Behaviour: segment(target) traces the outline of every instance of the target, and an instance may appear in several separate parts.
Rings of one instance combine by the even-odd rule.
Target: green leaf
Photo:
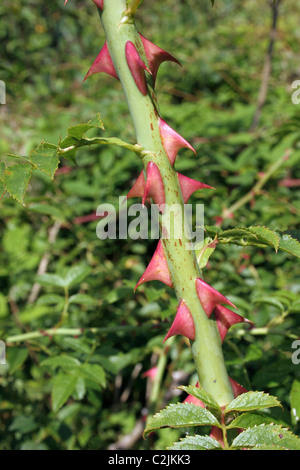
[[[211,412],[205,409],[195,405],[187,403],[179,403],[175,404],[172,404],[156,414],[149,419],[145,432],[147,433],[159,428],[170,427],[174,428],[209,425],[220,426],[218,421]]]
[[[66,287],[70,287],[80,283],[81,282],[90,274],[91,270],[89,266],[82,265],[78,265],[70,268],[67,272],[64,278],[64,284]]]
[[[78,377],[77,375],[70,375],[60,374],[56,377],[55,377],[51,395],[52,403],[52,408],[54,412],[57,412],[65,403],[73,393],[75,389],[77,383]]]
[[[300,381],[298,380],[294,380],[292,386],[290,394],[291,410],[291,416],[293,425],[297,425],[300,419]]]
[[[32,417],[23,415],[21,414],[13,419],[13,420],[9,427],[9,431],[14,431],[22,434],[26,434],[31,432],[35,430],[39,427]]]
[[[168,447],[168,450],[222,450],[222,446],[217,440],[207,436],[197,435],[189,436],[180,440],[179,442],[175,442],[171,447]]]
[[[253,301],[254,304],[267,304],[272,306],[278,309],[282,312],[286,311],[284,306],[280,301],[273,297],[265,296],[263,297],[255,298]]]
[[[59,287],[64,287],[65,285],[65,280],[60,276],[55,274],[47,273],[43,273],[45,274],[35,276],[36,282],[37,282],[43,285],[47,285]]]
[[[80,369],[80,374],[84,377],[96,383],[102,387],[105,387],[106,383],[105,372],[103,368],[100,365],[96,364],[83,364]]]
[[[93,297],[86,294],[77,293],[79,294],[77,294],[72,295],[69,299],[69,304],[74,304],[87,305],[95,305],[95,304],[97,301]]]
[[[205,238],[205,240],[195,246],[195,252],[196,254],[199,267],[201,269],[205,268],[208,262],[210,257],[213,253],[215,250],[217,244],[217,240],[214,240],[210,238]]]
[[[10,347],[8,348],[7,349],[7,361],[9,365],[9,370],[10,374],[14,374],[23,364],[26,360],[28,356],[29,353],[28,348],[16,347]]]
[[[78,265],[70,268],[64,275],[60,275],[49,273],[44,273],[46,274],[36,276],[36,281],[41,284],[65,288],[73,286],[83,281],[89,274],[91,270],[90,267],[83,265]]]
[[[300,450],[300,439],[288,430],[279,425],[270,424],[255,426],[244,431],[236,437],[232,443],[231,449],[248,448],[266,449],[267,447],[274,450],[283,448],[287,450]]]
[[[279,244],[279,249],[298,258],[300,258],[300,244],[298,240],[294,238],[293,238],[288,234],[284,234],[284,232],[281,236]]]
[[[3,177],[2,181],[6,191],[15,199],[23,205],[24,205],[24,196],[30,180],[32,175],[32,165],[24,163],[25,164],[18,164],[7,167],[3,172]]]
[[[252,226],[247,228],[249,231],[257,236],[258,241],[265,243],[267,245],[274,247],[276,251],[278,250],[279,246],[279,236],[268,228],[264,226]]]
[[[255,392],[251,391],[240,395],[231,402],[225,409],[225,414],[234,411],[240,411],[240,412],[256,410],[277,406],[281,406],[281,405],[277,398],[263,392]]]
[[[211,395],[208,394],[203,388],[192,386],[180,386],[179,389],[184,390],[187,394],[191,395],[200,400],[208,407],[213,409],[218,412],[221,412],[221,408]]]
[[[98,129],[105,130],[103,124],[103,123],[100,117],[100,114],[97,114],[96,117],[89,121],[88,123],[84,124],[80,124],[73,126],[68,129],[68,136],[72,137],[78,140],[82,139],[85,135],[85,133],[89,130],[97,128]]]
[[[247,412],[240,415],[231,422],[227,427],[227,429],[235,428],[246,429],[255,426],[255,425],[268,424],[274,423],[274,419],[273,419],[269,416],[266,414],[261,413],[257,412]]]
[[[45,173],[53,180],[54,176],[59,164],[59,160],[57,150],[57,146],[51,143],[41,142],[39,146],[32,151],[29,158],[33,165],[35,165],[37,169],[41,170]]]
[[[219,242],[222,243],[229,243],[244,246],[252,245],[253,246],[259,246],[264,245],[273,247],[277,252],[279,245],[279,238],[278,234],[263,226],[251,226],[249,227],[237,227],[232,229],[228,229],[223,231],[219,230],[216,235]]]
[[[71,356],[63,355],[59,355],[61,356],[50,357],[46,359],[41,362],[40,366],[44,367],[48,367],[56,369],[56,368],[60,367],[66,370],[68,370],[80,367],[81,363],[79,360]]]

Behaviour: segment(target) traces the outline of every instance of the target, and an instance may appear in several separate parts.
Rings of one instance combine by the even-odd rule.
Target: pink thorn
[[[148,62],[153,78],[153,87],[155,84],[158,69],[161,64],[165,61],[172,61],[180,65],[182,65],[174,57],[159,47],[157,46],[140,34],[141,39],[144,47],[145,52]]]
[[[89,70],[84,79],[84,81],[92,75],[103,72],[114,77],[118,79],[118,77],[113,64],[108,48],[107,43],[106,41],[103,47],[92,65]]]
[[[147,179],[144,191],[142,200],[142,204],[144,204],[147,198],[151,197],[155,204],[159,205],[163,205],[165,203],[165,199],[164,186],[163,181],[159,169],[155,163],[152,161],[148,163],[146,171],[147,175]]]
[[[170,162],[173,167],[178,152],[180,148],[188,148],[196,153],[193,147],[182,137],[174,130],[169,126],[168,126],[164,120],[160,118],[159,121],[159,126],[162,143]]]
[[[135,46],[131,41],[127,41],[125,48],[125,54],[127,63],[137,87],[144,96],[147,94],[147,83],[145,73],[144,71],[147,70],[151,75],[151,72],[140,57],[138,52]]]
[[[213,426],[211,430],[210,437],[214,439],[224,448],[225,448],[225,444],[224,442],[222,429],[219,428],[215,426]]]
[[[228,299],[200,278],[196,278],[196,287],[199,299],[208,317],[210,316],[216,306],[220,304],[226,304],[231,306],[236,309],[236,306]]]
[[[164,283],[168,286],[172,288],[173,286],[166,258],[161,240],[160,240],[158,244],[155,252],[149,264],[144,273],[138,282],[134,290],[135,291],[142,283],[154,280],[160,281]]]
[[[104,0],[92,0],[96,6],[102,10],[103,10],[104,2]],[[64,5],[66,5],[68,1],[69,0],[65,0]]]
[[[104,0],[92,0],[96,6],[102,10],[103,10],[104,4]]]
[[[154,380],[157,373],[158,368],[159,367],[155,366],[151,368],[144,373],[143,374],[142,376],[143,378],[148,377],[153,381]]]
[[[214,314],[222,342],[223,342],[226,335],[229,329],[232,325],[244,322],[247,323],[254,323],[249,320],[235,313],[223,306],[217,305],[214,310]]]
[[[247,392],[247,389],[242,386],[235,381],[231,378],[229,376],[229,379],[233,392],[235,398],[240,395]]]
[[[164,339],[163,343],[169,338],[176,335],[182,335],[194,341],[195,337],[195,328],[193,319],[190,311],[182,299],[179,304],[175,318],[169,331]]]
[[[178,172],[179,183],[181,188],[182,194],[184,201],[185,204],[193,193],[198,190],[203,189],[215,189],[210,186],[192,179],[185,176],[179,173]]]
[[[143,197],[146,185],[144,174],[144,172],[142,171],[137,179],[134,184],[130,191],[128,192],[127,196],[128,200],[129,198],[138,197]]]

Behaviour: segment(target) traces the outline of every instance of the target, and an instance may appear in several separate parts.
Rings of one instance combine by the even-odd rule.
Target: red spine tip
[[[170,162],[173,167],[178,152],[180,148],[188,148],[196,153],[193,147],[182,137],[174,130],[162,119],[160,117],[159,122],[160,135],[162,143]]]
[[[155,84],[158,69],[161,64],[165,61],[172,61],[180,65],[182,65],[174,57],[159,47],[157,46],[140,34],[149,66],[149,68],[151,71],[153,79],[153,87]]]
[[[104,0],[92,0],[96,6],[102,10],[103,10],[104,4]]]
[[[146,185],[144,174],[144,172],[142,171],[139,176],[130,190],[127,195],[127,199],[135,197],[143,197]]]
[[[235,381],[233,379],[229,377],[229,379],[233,392],[235,398],[240,395],[247,392],[247,389],[245,388],[241,385]]]
[[[186,176],[179,173],[178,174],[179,182],[181,189],[184,202],[186,204],[190,197],[195,191],[202,189],[215,189],[210,186],[192,179],[187,177]]]
[[[118,76],[115,70],[110,54],[108,48],[107,43],[106,41],[103,47],[92,65],[86,75],[84,79],[84,81],[92,75],[103,72],[108,74],[118,79]]]
[[[130,70],[133,78],[137,86],[141,93],[145,96],[147,93],[147,83],[145,74],[145,70],[151,74],[150,70],[145,64],[141,58],[135,46],[131,41],[127,41],[125,48],[125,54],[127,63]]]
[[[220,304],[226,304],[231,306],[236,309],[236,306],[228,299],[200,278],[196,278],[196,287],[199,299],[208,317],[210,316],[216,306]]]
[[[176,335],[182,335],[194,341],[195,337],[195,328],[193,319],[190,311],[183,300],[181,300],[178,307],[176,315],[171,327],[163,341],[164,342],[169,338]]]
[[[227,308],[221,305],[217,305],[214,310],[214,314],[220,335],[222,342],[223,342],[229,329],[232,325],[244,322],[245,323],[254,323],[249,320],[239,315]]]
[[[168,286],[172,288],[173,286],[166,258],[161,240],[160,240],[158,244],[155,252],[149,264],[144,273],[138,282],[134,290],[136,290],[142,283],[150,281],[157,280],[162,282]]]

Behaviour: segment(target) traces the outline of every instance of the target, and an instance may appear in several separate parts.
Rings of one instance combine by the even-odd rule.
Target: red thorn
[[[225,445],[223,437],[223,433],[222,429],[219,428],[215,426],[213,426],[211,430],[210,437],[214,439],[224,448],[225,448]]]
[[[148,377],[153,381],[154,380],[157,373],[158,368],[159,367],[155,366],[151,368],[142,374],[142,376],[143,378]]]
[[[216,306],[220,304],[226,304],[231,306],[236,309],[236,306],[228,299],[200,278],[196,278],[196,287],[199,299],[208,317],[210,316]]]
[[[92,0],[96,6],[102,10],[103,10],[104,4],[104,0]]]
[[[192,194],[196,191],[202,189],[215,189],[210,186],[192,179],[182,174],[178,173],[179,182],[181,189],[184,201],[186,203]],[[145,191],[146,185],[145,179],[143,171],[142,171],[131,189],[127,195],[127,199],[134,197],[143,197]]]
[[[229,376],[229,379],[233,392],[235,398],[240,395],[247,392],[247,389],[243,387],[243,386],[239,384],[231,378]]]
[[[144,96],[147,94],[147,83],[145,73],[146,69],[151,75],[151,72],[140,57],[140,56],[135,46],[131,41],[127,41],[125,48],[125,54],[127,63],[137,87]]]
[[[160,240],[158,244],[155,252],[149,264],[144,273],[138,282],[134,290],[135,291],[142,283],[154,280],[160,281],[164,283],[169,287],[173,287],[173,286],[166,258],[161,240]]]
[[[130,191],[129,191],[127,195],[127,199],[135,197],[143,197],[146,185],[144,174],[144,172],[142,171],[137,179],[134,184]]]
[[[165,199],[164,186],[162,178],[159,169],[155,163],[152,161],[148,163],[146,171],[147,179],[144,191],[142,200],[142,204],[144,204],[147,198],[151,197],[155,204],[162,205],[165,203]]]
[[[92,75],[103,72],[114,77],[118,79],[118,76],[115,70],[110,54],[108,48],[107,43],[106,41],[103,47],[92,65],[89,70],[84,79],[84,81]]]
[[[159,123],[160,134],[163,146],[165,150],[170,162],[173,167],[178,152],[180,148],[188,148],[195,153],[197,152],[194,149],[189,143],[167,124],[164,120],[160,118]]]
[[[214,314],[222,342],[223,342],[226,335],[229,329],[232,325],[244,322],[247,323],[254,323],[249,320],[235,313],[223,306],[217,305],[214,310]]]
[[[151,71],[153,78],[153,87],[155,84],[158,69],[161,64],[165,61],[172,61],[180,65],[182,65],[174,57],[159,47],[157,46],[140,34],[141,39],[143,44],[149,67]]]
[[[96,6],[102,10],[103,10],[104,4],[104,0],[92,0]],[[66,5],[68,1],[69,0],[65,0],[64,5]]]
[[[193,319],[190,311],[182,299],[179,304],[175,318],[169,331],[164,339],[163,343],[169,338],[176,335],[182,335],[194,341],[195,337],[195,328]]]
[[[178,172],[179,183],[181,188],[182,194],[184,201],[185,204],[193,193],[198,190],[203,189],[215,189],[210,186],[192,179],[185,176],[179,173]]]

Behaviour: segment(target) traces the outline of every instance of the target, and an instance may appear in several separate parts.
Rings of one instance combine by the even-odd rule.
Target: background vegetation
[[[139,159],[128,150],[106,146],[81,149],[76,164],[63,159],[53,181],[41,171],[34,171],[23,206],[5,194],[1,200],[0,227],[0,338],[7,342],[7,365],[0,365],[0,448],[4,450],[23,449],[105,449],[113,448],[163,449],[179,436],[179,431],[161,431],[143,441],[142,432],[147,413],[184,398],[174,386],[196,382],[191,354],[185,339],[179,337],[162,347],[162,342],[177,305],[171,290],[158,283],[143,285],[134,293],[134,288],[155,248],[156,240],[99,240],[96,236],[96,208],[105,201],[118,205],[118,197],[126,194],[141,169]],[[145,0],[137,19],[140,32],[173,55],[183,64],[162,65],[156,82],[162,117],[196,147],[197,156],[183,150],[175,163],[177,170],[215,187],[216,191],[198,191],[192,201],[205,204],[205,222],[209,227],[217,224],[223,228],[264,224],[275,231],[290,231],[298,238],[300,206],[300,157],[299,107],[291,102],[293,80],[300,79],[298,22],[300,7],[296,0],[280,1],[272,52],[272,9],[269,2],[218,0],[213,9],[207,0],[194,0],[153,2]],[[43,140],[56,144],[70,126],[90,120],[99,112],[106,128],[105,136],[115,136],[134,142],[133,128],[119,82],[101,74],[83,83],[83,79],[105,40],[94,4],[82,0],[71,0],[64,8],[62,0],[43,2],[2,0],[0,7],[0,29],[1,51],[0,77],[7,85],[7,104],[0,106],[0,153],[8,165],[13,159],[5,154],[27,155]],[[300,397],[300,366],[292,362],[292,342],[300,336],[300,259],[272,249],[219,245],[204,271],[206,281],[226,295],[238,306],[239,312],[256,323],[253,329],[237,326],[231,329],[223,345],[230,376],[250,390],[262,390],[277,396],[283,405],[283,410],[270,410],[270,420],[286,425],[299,435]],[[257,101],[263,78],[268,91],[259,108]],[[62,334],[45,335],[45,330],[58,326],[65,329]],[[144,372],[158,365],[155,381]],[[271,74],[265,67],[271,57]]]

